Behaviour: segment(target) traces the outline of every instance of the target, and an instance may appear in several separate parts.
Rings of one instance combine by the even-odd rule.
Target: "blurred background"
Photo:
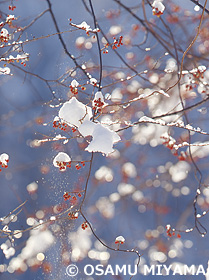
[[[126,241],[122,249],[137,248],[142,255],[139,267],[140,279],[146,278],[141,270],[142,265],[163,264],[168,266],[172,264],[203,265],[206,270],[209,255],[208,236],[204,234],[209,225],[207,215],[195,220],[193,205],[197,190],[201,185],[201,192],[197,199],[197,215],[209,210],[208,174],[208,148],[198,144],[208,142],[208,104],[207,99],[209,75],[208,64],[209,43],[208,36],[208,16],[205,12],[198,39],[185,57],[183,65],[184,75],[179,84],[167,92],[170,97],[160,94],[146,97],[156,90],[165,90],[177,82],[183,54],[197,33],[204,1],[199,1],[200,7],[190,1],[162,1],[166,9],[160,17],[153,15],[151,2],[130,0],[117,1],[92,1],[98,25],[101,30],[98,34],[102,51],[102,92],[108,104],[98,119],[120,134],[121,141],[114,146],[115,151],[107,157],[99,153],[95,153],[86,197],[83,210],[97,236],[110,247],[115,248],[115,237],[122,235]],[[0,279],[69,279],[65,268],[71,263],[76,263],[80,271],[76,279],[129,279],[129,276],[85,276],[82,272],[85,264],[121,265],[137,263],[136,254],[110,251],[95,238],[89,228],[83,230],[80,225],[85,221],[80,216],[75,220],[69,219],[67,212],[55,223],[53,217],[72,206],[77,210],[82,199],[76,195],[76,201],[63,199],[64,192],[81,193],[85,186],[91,154],[85,151],[87,143],[69,128],[65,132],[52,126],[62,104],[73,96],[69,86],[74,78],[85,88],[78,88],[77,99],[90,107],[96,88],[88,82],[87,72],[99,81],[100,64],[96,35],[74,27],[70,23],[79,24],[85,21],[94,29],[94,22],[88,1],[43,0],[29,1],[14,1],[0,1],[1,20],[5,23],[9,13],[17,18],[4,26],[11,35],[7,43],[1,38],[1,67],[10,67],[10,75],[0,75],[0,154],[5,153],[9,155],[9,166],[0,173],[1,190],[0,203],[1,230],[8,224],[10,230],[23,231],[41,221],[51,221],[40,228],[17,234],[13,241],[2,232],[0,256]],[[185,116],[182,112],[165,117],[157,118],[169,122],[181,121],[207,133],[197,133],[173,126],[165,126],[154,123],[143,123],[124,129],[130,123],[136,122],[143,116],[154,117],[177,111],[197,103],[201,104],[187,111]],[[53,159],[59,152],[66,152],[75,163],[63,173],[53,166]],[[189,151],[188,146],[179,149],[176,155],[167,144],[168,135],[176,140],[176,145],[185,142],[196,144]],[[183,233],[168,238],[165,228],[169,224]],[[52,138],[59,134],[68,138],[69,142]],[[28,61],[14,59],[19,54],[28,56]],[[87,161],[78,171],[74,166],[80,161]],[[112,48],[121,35],[123,45]],[[143,98],[126,106],[128,102],[142,94]],[[149,279],[161,279],[165,276],[149,275]],[[11,214],[9,213],[27,200],[25,204]],[[196,70],[202,65],[206,67],[203,72]],[[59,38],[56,24],[61,32],[62,42]],[[67,54],[63,47],[63,41],[67,49]],[[51,140],[46,142],[38,142],[44,139]],[[7,44],[17,42],[13,46]],[[168,277],[175,279],[177,275]]]

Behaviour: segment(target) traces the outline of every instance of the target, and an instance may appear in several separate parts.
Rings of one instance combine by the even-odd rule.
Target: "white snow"
[[[7,29],[6,28],[2,28],[1,31],[1,38],[6,38],[7,39],[9,35],[9,33]]]
[[[74,88],[78,87],[79,85],[79,84],[75,79],[71,82],[71,86]]]
[[[68,156],[69,155],[63,152],[59,152],[55,157],[53,161],[53,165],[56,167],[58,167],[61,171],[65,171],[66,169],[66,163],[67,163],[71,162],[71,158]]]
[[[146,116],[142,116],[139,120],[139,122],[153,122],[154,120],[153,119]]]
[[[80,102],[74,97],[72,97],[69,101],[65,102],[59,111],[59,118],[60,118],[67,123],[72,126],[74,126],[78,127],[86,120],[90,120],[90,119],[92,116],[92,109],[89,107]]]
[[[6,19],[6,22],[8,22],[15,19],[15,16],[13,15],[8,15]]]
[[[92,140],[88,146],[85,150],[89,152],[100,152],[107,155],[113,152],[113,145],[119,141],[120,141],[119,135],[115,132],[102,124],[98,122],[96,123],[89,120],[92,118],[92,109],[86,105],[80,102],[73,96],[71,99],[63,104],[59,111],[59,118],[71,126],[76,126],[83,137],[92,136]],[[99,100],[104,103],[104,99],[102,94],[99,90],[95,95],[94,101],[92,103],[93,105],[95,100]],[[58,165],[53,164],[56,166]],[[70,160],[65,160],[68,161]]]
[[[167,97],[170,97],[170,95],[163,90],[159,90],[160,93]]]
[[[95,111],[95,109],[99,111],[106,105],[108,104],[106,103],[105,103],[103,95],[101,91],[97,91],[99,92],[96,92],[94,98],[92,102],[92,107]]]
[[[153,9],[158,11],[159,12],[163,13],[164,9],[165,11],[165,6],[158,0],[156,1],[154,1],[152,5]]]
[[[10,73],[10,68],[8,67],[1,68],[0,66],[0,75],[9,75]]]
[[[101,91],[97,91],[99,92],[96,92],[94,98],[92,102],[92,105],[93,107],[96,106],[95,103],[96,99],[98,101],[100,98],[100,101],[104,103],[104,99],[103,95]]]
[[[80,24],[75,26],[79,27],[77,28],[85,29],[87,31],[91,31],[92,30],[88,24],[84,21]]]
[[[122,236],[118,236],[117,238],[116,236],[115,242],[118,243],[124,243],[125,242],[125,238]]]
[[[9,158],[8,154],[4,153],[0,155],[0,162],[5,165],[7,165],[8,162],[6,162],[10,159]]]
[[[71,160],[72,159],[68,156],[69,155],[63,152],[59,152],[56,156],[53,161],[53,165],[56,167],[58,167],[57,162],[70,162]]]
[[[86,122],[85,120],[81,126],[80,124],[79,131],[84,137],[86,137],[93,134],[93,132],[96,126],[96,125],[97,124],[90,121],[86,120]]]
[[[118,142],[120,139],[116,132],[113,131],[99,123],[94,123],[90,121],[85,121],[79,128],[79,132],[85,137],[90,135],[92,136],[92,140],[86,149],[89,152],[100,152],[107,155],[112,152],[114,151],[113,148],[113,144]]]
[[[97,84],[97,80],[94,78],[90,78],[90,84],[92,85],[96,85]]]

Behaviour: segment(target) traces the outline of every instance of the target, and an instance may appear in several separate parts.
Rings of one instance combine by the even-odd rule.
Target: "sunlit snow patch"
[[[92,140],[88,146],[85,150],[89,152],[100,152],[107,155],[112,152],[114,151],[113,148],[113,144],[117,143],[120,139],[116,132],[113,131],[99,123],[95,123],[86,120],[79,128],[79,132],[85,137],[90,135],[92,136]]]
[[[59,118],[66,122],[70,125],[78,127],[84,122],[82,121],[89,120],[92,116],[92,109],[89,107],[80,102],[74,97],[72,97],[69,101],[65,102],[61,108],[60,109],[59,114]]]

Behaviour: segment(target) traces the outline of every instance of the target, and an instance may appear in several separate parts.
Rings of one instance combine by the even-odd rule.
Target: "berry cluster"
[[[176,142],[176,140],[175,139],[168,135],[169,136],[161,136],[161,139],[162,137],[165,141],[162,144],[166,146],[166,147],[170,149],[173,155],[178,157],[178,160],[182,161],[186,160],[187,155],[186,154],[184,151],[181,151],[180,154],[178,153],[177,148],[176,150],[174,146]]]
[[[186,87],[186,91],[189,91],[193,89],[193,86],[190,84],[188,84],[184,87]]]
[[[77,200],[76,194],[79,198],[82,196],[81,193],[77,193],[71,192],[74,194],[72,195],[71,196],[69,192],[65,192],[63,196],[64,200],[65,201],[69,200],[71,197],[73,201],[74,199],[74,201]]]
[[[153,15],[157,15],[155,16],[159,17],[164,13],[160,11],[159,12],[158,8],[154,8],[156,9],[153,9]]]
[[[66,201],[71,198],[71,194],[70,196],[69,192],[65,192],[63,196],[64,200],[65,201]]]
[[[8,32],[5,28],[2,28],[1,32],[0,33],[0,42],[5,42],[5,43],[9,41],[10,37],[10,36]]]
[[[165,9],[165,6],[161,3],[163,2],[158,1],[154,1],[152,5],[152,9],[153,15],[157,15],[155,16],[160,17],[163,13]]]
[[[195,70],[197,71],[193,71],[189,72],[193,74],[192,75],[195,77],[193,78],[199,79],[199,78],[203,79],[204,77],[204,72],[206,71],[206,67],[202,66],[200,66],[196,69]]]
[[[8,167],[9,157],[7,154],[4,153],[0,155],[0,173],[2,170],[2,168],[7,168]]]
[[[175,230],[176,229],[171,229],[171,226],[170,225],[166,225],[166,233],[168,237],[171,237],[176,235]],[[181,236],[178,232],[177,237],[177,238],[181,238]]]
[[[125,242],[125,238],[122,236],[118,236],[117,238],[116,236],[115,243],[115,244],[119,244],[118,245],[126,243]]]
[[[112,45],[112,49],[116,49],[122,45],[124,44],[122,42],[123,36],[120,36],[119,39],[117,39],[114,37],[113,36],[114,42],[112,44],[106,43],[104,46],[104,48],[102,48],[104,55],[106,52],[106,54],[108,53],[108,49],[107,48],[111,45]]]
[[[6,19],[6,23],[9,25],[12,25],[13,21],[13,20],[18,19],[14,17],[16,16],[12,15],[8,15]]]
[[[114,42],[112,48],[112,49],[116,49],[122,45],[124,44],[122,42],[123,36],[120,36],[119,39],[116,39],[114,36],[113,40],[114,38]]]
[[[56,119],[56,120],[53,121],[53,127],[55,128],[59,128],[64,131],[66,131],[68,126],[67,124],[63,122]]]
[[[104,106],[104,102],[101,101],[101,98],[96,99],[98,100],[95,99],[93,102],[93,110],[98,110],[96,111],[101,112],[102,107]]]
[[[75,80],[72,80],[70,87],[69,85],[72,94],[76,95],[77,93],[78,95],[78,91],[77,87],[80,87],[79,82],[78,84],[77,80],[73,79]]]
[[[9,10],[14,11],[12,10],[16,9],[16,6],[10,5],[9,6]]]
[[[78,212],[74,212],[76,213],[68,213],[68,218],[72,220],[79,218],[78,217]]]
[[[83,222],[81,226],[83,230],[85,230],[88,226],[87,222],[84,222],[84,224]]]
[[[66,162],[56,161],[57,167],[59,167],[59,170],[62,171],[66,170],[66,167],[71,168],[71,162]]]
[[[78,89],[77,88],[72,86],[73,85],[70,85],[70,89],[72,94],[77,95],[78,93]]]
[[[8,166],[8,165],[0,161],[0,173],[2,170],[2,168],[7,168]],[[9,159],[5,161],[8,163],[9,161]]]
[[[108,50],[106,49],[102,51],[104,52],[102,53],[107,54],[108,52]],[[107,48],[106,46],[105,48]]]
[[[79,164],[75,164],[77,165],[75,166],[77,170],[81,169],[81,166]],[[81,162],[82,166],[85,166],[85,163],[83,161]]]

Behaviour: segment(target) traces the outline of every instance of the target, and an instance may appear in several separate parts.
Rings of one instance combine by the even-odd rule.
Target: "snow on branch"
[[[129,127],[137,124],[144,123],[149,123],[158,124],[162,126],[175,127],[186,129],[186,130],[198,133],[205,135],[208,135],[208,133],[202,130],[199,127],[195,128],[190,125],[191,124],[184,125],[183,121],[179,121],[166,123],[164,120],[160,119],[156,120],[152,118],[145,116],[144,116],[140,118],[139,121],[132,124],[129,124]],[[124,127],[123,129],[125,129]]]

